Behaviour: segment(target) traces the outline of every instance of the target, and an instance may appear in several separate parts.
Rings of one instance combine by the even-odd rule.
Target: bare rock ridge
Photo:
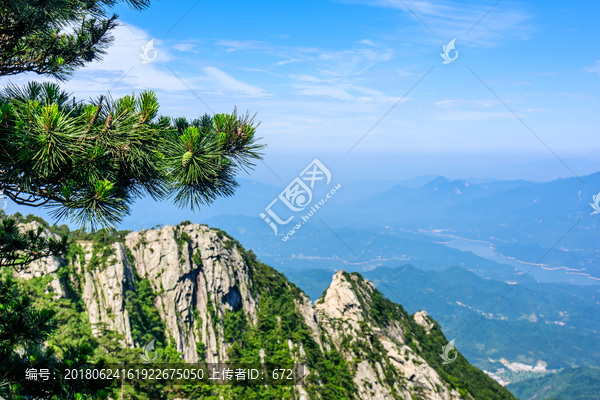
[[[317,318],[328,342],[339,348],[346,359],[360,359],[354,378],[361,399],[393,399],[395,392],[410,400],[412,393],[421,392],[427,399],[438,400],[460,399],[459,393],[445,386],[435,370],[430,367],[425,360],[415,353],[407,344],[401,320],[391,320],[383,329],[373,317],[372,296],[375,290],[373,283],[354,274],[349,274],[339,271],[334,275],[333,280],[322,299],[315,306]]]
[[[323,296],[313,304],[304,293],[274,269],[259,262],[251,251],[247,251],[236,241],[220,230],[197,224],[183,223],[179,225],[130,233],[120,240],[82,241],[73,244],[75,257],[66,260],[46,259],[35,263],[20,276],[28,279],[46,275],[56,275],[48,289],[63,297],[71,296],[66,286],[75,287],[93,327],[101,326],[122,335],[123,345],[130,348],[143,347],[128,307],[128,293],[136,292],[142,280],[147,281],[153,293],[154,304],[165,329],[164,333],[186,362],[270,362],[274,360],[305,364],[309,373],[305,386],[294,389],[304,399],[329,398],[331,392],[359,399],[420,399],[443,400],[466,399],[514,399],[511,394],[460,356],[454,364],[443,366],[438,355],[447,341],[436,323],[423,311],[411,316],[400,306],[384,298],[373,283],[354,273],[337,272]],[[66,265],[73,271],[64,282],[58,279],[57,271]],[[102,335],[102,329],[93,329],[94,335]]]
[[[255,321],[257,308],[256,299],[249,293],[250,281],[247,268],[240,254],[228,238],[219,232],[200,225],[186,225],[177,227],[168,226],[157,230],[130,233],[126,238],[125,244],[133,256],[135,268],[140,276],[149,280],[157,294],[157,307],[165,323],[169,333],[175,340],[177,350],[183,354],[185,360],[191,362],[199,361],[195,343],[202,342],[206,347],[206,362],[217,362],[225,360],[229,344],[224,339],[223,326],[215,321],[223,319],[226,312],[242,310],[249,321]],[[195,321],[195,315],[201,317]]]

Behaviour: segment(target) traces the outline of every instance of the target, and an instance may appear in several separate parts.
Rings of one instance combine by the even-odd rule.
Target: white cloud
[[[420,76],[422,75],[415,72],[411,72],[411,70],[415,71],[413,70],[418,67],[417,66],[416,64],[412,64],[412,65],[406,67],[400,68],[396,68],[395,71],[396,74],[401,77],[414,76]]]
[[[460,104],[460,101],[458,100],[445,100],[441,101],[436,101],[434,104],[441,107],[445,108],[449,108],[456,107]]]
[[[502,119],[515,118],[513,114],[509,112],[494,112],[472,111],[455,111],[455,112],[444,114],[438,117],[439,120],[444,121],[477,121],[495,119]]]
[[[402,98],[388,96],[381,92],[370,88],[350,83],[343,79],[335,78],[325,79],[321,79],[308,75],[301,75],[299,76],[291,76],[299,82],[292,86],[297,89],[300,95],[330,98],[348,101],[350,100],[362,102],[397,102]],[[410,98],[404,98],[402,101],[408,100]],[[367,96],[357,95],[362,94]]]
[[[300,59],[292,58],[287,60],[281,61],[275,64],[275,65],[279,66],[291,63],[293,63],[298,62],[303,60]]]
[[[173,48],[180,51],[185,52],[193,51],[196,46],[197,48],[197,45],[192,43],[178,43],[173,45]]]
[[[450,1],[440,1],[432,2],[424,0],[337,0],[341,2],[396,9],[405,13],[410,18],[414,20],[413,25],[420,25],[419,35],[415,36],[413,27],[398,33],[399,38],[413,42],[438,42],[440,37],[453,37],[462,36],[461,41],[480,46],[490,46],[501,40],[518,38],[522,40],[529,38],[532,28],[522,23],[530,17],[525,13],[518,10],[523,7],[517,3],[504,1],[490,11],[491,5],[487,4],[466,5],[462,3]],[[489,11],[488,15],[478,23],[477,22]],[[465,35],[472,27],[473,31],[469,35]],[[422,32],[426,31],[429,35],[423,37]],[[431,35],[430,28],[435,32],[435,36]],[[416,18],[414,13],[422,20],[420,21]],[[407,6],[415,13],[408,11]]]
[[[118,26],[114,31],[115,41],[101,61],[92,63],[77,71],[69,81],[61,83],[62,88],[72,93],[79,99],[83,99],[105,95],[110,91],[113,97],[149,90],[160,92],[189,92],[188,87],[197,92],[238,97],[268,97],[269,94],[257,86],[245,83],[217,68],[208,66],[201,68],[199,75],[197,68],[192,75],[189,71],[179,71],[180,64],[170,53],[165,43],[156,39],[153,46],[156,51],[156,58],[152,63],[143,64],[140,55],[142,46],[152,39],[148,33],[129,24],[129,26]],[[17,84],[23,84],[32,78],[32,74],[22,74],[10,80]],[[181,49],[189,49],[188,43],[179,43],[172,46]],[[52,78],[45,78],[42,80],[52,80]],[[35,80],[41,80],[36,76]],[[175,71],[176,77],[171,70]]]
[[[332,76],[343,76],[347,77],[357,75],[365,71],[376,63],[390,61],[394,55],[393,49],[378,50],[377,49],[356,49],[340,51],[324,51],[319,54],[317,66],[321,74]]]
[[[130,24],[126,26],[118,26],[113,33],[115,39],[113,45],[109,47],[101,61],[89,63],[83,68],[75,72],[72,78],[66,82],[61,83],[61,87],[72,93],[78,98],[87,98],[106,94],[110,90],[116,96],[142,90],[171,90],[179,81],[163,65],[174,59],[165,43],[158,39],[154,40],[154,50],[147,53],[151,57],[156,54],[155,61],[144,65],[140,56],[143,46],[153,39],[148,33]],[[52,80],[52,78],[46,77],[42,80]]]
[[[592,73],[595,73],[600,76],[600,61],[598,61],[597,60],[596,65],[589,67],[588,66],[584,67],[584,71]]]
[[[132,31],[128,27],[122,26],[118,26],[114,31],[115,42],[109,48],[106,54],[100,62],[95,62],[87,64],[84,68],[86,70],[107,70],[112,71],[117,70],[128,71],[132,66],[141,64],[142,60],[139,54],[142,53],[142,47],[153,39],[148,33],[141,29],[129,25],[129,27],[136,28]],[[156,52],[156,58],[153,63],[167,62],[173,59],[166,44],[159,39],[155,39],[154,44],[154,48]]]
[[[483,108],[502,104],[498,101],[494,100],[468,100],[450,99],[448,100],[443,100],[434,102],[434,104],[440,107],[445,108],[454,108],[462,106],[470,106],[478,108]]]
[[[328,86],[320,85],[309,86],[299,85],[294,85],[294,87],[298,89],[298,93],[302,95],[324,97],[328,97],[337,99],[342,100],[351,100],[355,97],[346,92],[343,87]]]
[[[206,67],[202,69],[206,73],[205,77],[194,78],[195,81],[201,82],[215,89],[212,89],[218,93],[227,93],[227,92],[240,95],[254,97],[269,97],[269,94],[259,87],[247,84],[236,79],[230,75],[214,67]]]
[[[258,41],[250,41],[228,40],[216,40],[214,45],[229,47],[226,51],[230,52],[232,51],[253,49],[254,50],[260,50],[270,48],[264,44],[268,42]]]
[[[367,45],[375,47],[377,47],[377,44],[376,44],[372,41],[368,39],[364,39],[358,42],[358,43]]]
[[[316,83],[321,82],[326,82],[326,80],[320,79],[316,77],[309,75],[291,75],[291,78],[293,78],[299,81]]]

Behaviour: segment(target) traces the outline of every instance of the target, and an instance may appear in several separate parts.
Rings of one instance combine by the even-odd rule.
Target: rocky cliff
[[[260,390],[262,398],[286,398],[291,393],[300,398],[406,399],[452,400],[457,399],[513,399],[509,392],[471,365],[461,355],[453,364],[443,365],[439,354],[447,341],[436,323],[422,311],[411,316],[400,306],[383,297],[373,284],[356,273],[338,272],[322,297],[313,304],[304,293],[274,269],[259,262],[254,255],[222,231],[198,224],[184,223],[178,225],[120,235],[99,235],[75,238],[66,259],[40,260],[21,273],[21,278],[51,277],[47,290],[82,303],[94,336],[100,337],[107,332],[115,333],[123,347],[134,349],[142,347],[151,335],[143,329],[151,329],[154,335],[162,335],[186,362],[265,362],[306,364],[309,374],[303,387],[238,389],[224,388],[218,395],[225,399],[251,395],[238,390]],[[152,313],[159,315],[153,323]]]

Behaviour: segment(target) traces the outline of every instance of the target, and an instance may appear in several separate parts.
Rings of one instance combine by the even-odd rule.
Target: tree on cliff
[[[225,114],[207,115],[191,120],[158,116],[158,100],[152,91],[116,99],[103,96],[87,102],[77,101],[56,84],[31,82],[24,87],[9,85],[0,92],[0,188],[7,197],[18,204],[36,207],[50,207],[55,218],[67,218],[83,227],[115,227],[129,211],[136,198],[148,195],[157,200],[173,200],[176,205],[196,209],[213,201],[218,197],[232,195],[237,185],[235,174],[253,166],[253,161],[261,158],[261,146],[256,143],[256,124],[250,115]],[[22,395],[43,399],[106,398],[105,382],[58,381],[51,384],[25,379],[26,369],[58,371],[87,365],[91,350],[85,346],[56,349],[43,344],[55,329],[52,310],[32,308],[31,299],[19,292],[11,276],[14,269],[26,268],[32,261],[49,255],[60,256],[66,251],[66,237],[61,241],[45,239],[41,231],[21,232],[14,221],[3,218],[0,224],[0,398],[15,399]],[[117,24],[117,15],[108,17],[107,9],[123,1],[115,0],[0,0],[0,76],[31,72],[64,80],[76,69],[100,58],[112,40],[110,33]],[[149,0],[126,0],[133,9],[142,9],[149,5]]]

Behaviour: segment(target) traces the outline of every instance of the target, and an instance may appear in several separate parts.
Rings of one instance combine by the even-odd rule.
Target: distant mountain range
[[[600,284],[599,252],[597,248],[600,241],[599,216],[593,215],[590,203],[596,193],[600,192],[600,173],[581,177],[585,185],[577,178],[560,179],[552,182],[538,183],[522,181],[502,181],[480,184],[471,184],[465,181],[451,181],[440,177],[419,188],[409,188],[398,186],[350,205],[331,207],[330,218],[338,223],[351,214],[353,222],[387,226],[399,230],[416,230],[435,231],[464,238],[489,242],[501,254],[529,263],[541,262],[546,269],[563,269],[572,273],[592,276],[597,279],[594,283]]]
[[[436,242],[436,238],[418,233],[404,232],[392,233],[388,230],[385,234],[365,225],[362,229],[344,227],[333,227],[335,234],[321,221],[328,221],[326,217],[313,223],[305,225],[287,241],[282,241],[280,235],[275,239],[270,229],[260,218],[240,216],[218,216],[205,221],[211,226],[219,226],[224,228],[246,246],[253,249],[261,258],[272,265],[289,270],[303,270],[319,268],[330,269],[342,269],[352,271],[367,271],[372,268],[385,266],[395,267],[409,262],[419,268],[430,270],[443,270],[449,266],[456,265],[475,271],[482,276],[511,281],[518,279],[523,274],[512,266],[492,261],[469,252],[464,252]]]
[[[512,257],[524,263],[537,263],[540,259],[546,271],[559,271],[560,279],[568,282],[569,278],[589,276],[600,279],[599,256],[600,231],[598,227],[599,215],[592,215],[591,198],[600,191],[600,172],[589,175],[560,179],[551,182],[471,180],[449,180],[443,177],[429,175],[401,181],[340,182],[343,187],[319,213],[319,217],[333,229],[346,228],[374,233],[427,232],[442,236],[438,241],[451,241],[451,236],[486,242],[508,260]],[[269,241],[278,242],[267,225],[258,216],[281,192],[289,182],[282,182],[279,187],[242,179],[234,197],[220,199],[196,215],[168,204],[156,203],[149,199],[141,199],[136,203],[133,214],[123,222],[121,229],[135,229],[148,228],[160,224],[174,224],[184,220],[205,223],[222,220],[223,216],[234,215],[256,218],[259,223],[251,224],[253,233],[264,238],[261,242],[262,247],[271,247]],[[16,211],[26,214],[32,210],[10,203],[5,211],[10,214]],[[303,230],[323,224],[317,219],[313,219]],[[306,252],[321,245],[317,242],[303,247]],[[379,258],[389,259],[397,256],[383,252]],[[280,227],[280,233],[286,233],[291,225]],[[586,279],[592,284],[600,284],[600,280]],[[291,254],[284,248],[276,254]],[[306,232],[299,232],[295,237],[306,236]],[[527,264],[523,264],[521,270],[526,270]]]
[[[370,246],[369,250],[352,248],[356,252],[367,251],[382,259],[402,258],[395,247],[385,244],[390,251],[376,248],[367,238],[375,234],[398,234],[402,241],[402,232],[412,234],[411,239],[423,241],[416,233],[436,234],[438,242],[446,242],[455,237],[486,242],[507,261],[499,263],[515,266],[510,257],[520,261],[519,270],[525,271],[540,260],[542,265],[532,273],[540,280],[600,284],[600,254],[597,248],[600,242],[599,215],[592,215],[591,201],[594,195],[600,191],[600,172],[585,176],[560,179],[549,182],[472,180],[449,180],[443,177],[431,175],[400,181],[343,182],[340,191],[319,213],[319,218],[333,229],[343,229],[367,232],[358,234]],[[269,249],[260,256],[276,254],[283,258],[301,252],[306,256],[332,257],[330,245],[321,247],[322,239],[316,232],[325,226],[315,218],[293,237],[298,246],[290,245],[292,241],[280,248],[280,238],[275,238],[270,228],[258,216],[277,197],[289,182],[284,182],[278,187],[240,179],[240,187],[234,197],[220,200],[197,215],[146,199],[140,200],[132,216],[125,220],[123,228],[136,229],[188,220],[222,226],[222,221],[239,231],[250,231],[261,240],[250,239],[253,246]],[[336,267],[334,263],[304,260],[303,267]],[[227,223],[227,216],[254,217],[256,224],[244,218],[234,224]],[[279,234],[287,232],[292,224],[280,227]],[[320,240],[313,242],[309,240],[311,236]]]
[[[580,284],[600,284],[599,215],[592,215],[591,203],[594,194],[600,192],[600,172],[578,178],[559,179],[551,182],[507,181],[486,181],[474,183],[463,180],[451,181],[443,177],[429,175],[402,181],[341,182],[342,188],[319,213],[287,242],[280,241],[294,224],[279,226],[278,238],[259,215],[281,192],[288,182],[277,187],[243,179],[235,196],[218,200],[197,215],[143,198],[137,203],[134,212],[120,227],[127,229],[137,229],[189,220],[226,228],[248,247],[255,248],[259,256],[273,264],[302,269],[325,268],[362,268],[361,259],[371,267],[384,266],[395,267],[407,262],[424,269],[443,269],[452,265],[462,266],[481,275],[506,281],[518,281],[523,274],[531,269],[530,277],[547,282],[570,282]],[[28,213],[30,209],[10,204],[6,211]]]

